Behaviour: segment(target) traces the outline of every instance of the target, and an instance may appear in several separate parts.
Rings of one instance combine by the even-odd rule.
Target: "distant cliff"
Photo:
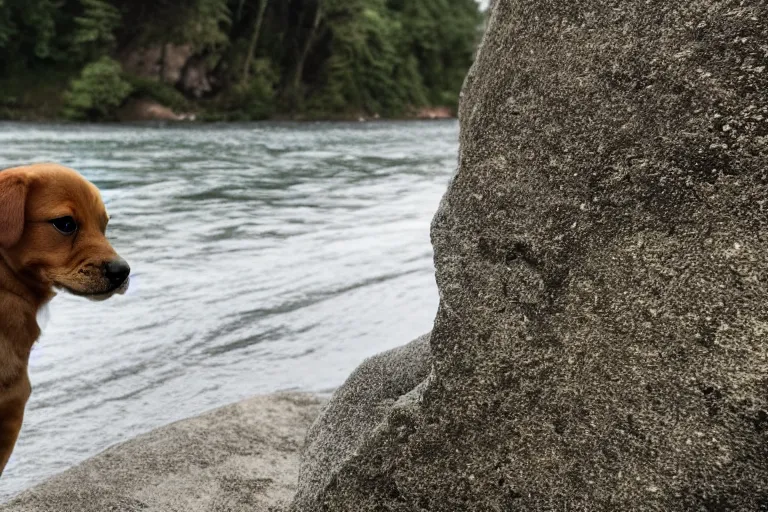
[[[247,120],[271,118],[430,117],[423,112],[454,112],[463,78],[471,63],[484,20],[475,0],[227,0],[63,0],[5,0],[0,3],[0,119],[24,119],[129,120],[142,117]],[[146,106],[162,106],[171,111]]]

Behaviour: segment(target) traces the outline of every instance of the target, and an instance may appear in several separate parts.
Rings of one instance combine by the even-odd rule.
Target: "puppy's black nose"
[[[116,287],[121,285],[128,277],[131,269],[127,262],[121,258],[116,259],[108,262],[104,265],[104,274],[111,284]]]

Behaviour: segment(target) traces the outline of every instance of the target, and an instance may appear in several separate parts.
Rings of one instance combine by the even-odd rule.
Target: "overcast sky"
[[[477,0],[480,5],[481,9],[486,9],[488,5],[489,0]]]

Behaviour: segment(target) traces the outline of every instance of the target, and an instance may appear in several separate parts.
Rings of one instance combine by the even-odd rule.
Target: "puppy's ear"
[[[25,206],[28,188],[28,180],[25,175],[17,172],[0,171],[0,248],[9,248],[18,243],[23,233],[25,220]]]

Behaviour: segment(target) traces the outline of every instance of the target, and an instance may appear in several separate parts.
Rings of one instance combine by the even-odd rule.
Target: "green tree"
[[[266,10],[268,4],[268,0],[260,0],[258,12],[252,31],[250,42],[248,48],[248,52],[246,56],[241,80],[241,84],[247,84],[250,76],[251,68],[255,54]],[[240,5],[242,6],[242,1]]]
[[[291,32],[291,40],[292,50],[284,60],[286,68],[283,73],[286,78],[283,84],[282,96],[289,109],[293,111],[301,110],[304,96],[303,80],[308,56],[319,38],[326,10],[326,0],[301,0],[296,3],[291,2],[291,8],[299,12],[295,26]]]
[[[317,109],[328,108],[340,112],[347,110],[364,111],[370,114],[388,115],[401,113],[410,103],[419,103],[425,100],[423,89],[415,62],[401,52],[401,42],[404,37],[402,23],[387,6],[386,0],[328,0],[326,18],[330,55],[323,69],[321,86],[315,93],[310,105]]]
[[[46,59],[59,57],[54,39],[57,34],[57,24],[61,16],[58,3],[51,0],[0,0],[0,68],[6,68],[15,61],[26,64],[36,59]]]
[[[73,44],[75,52],[82,55],[84,59],[89,60],[103,54],[111,52],[114,48],[116,42],[115,31],[120,26],[121,18],[121,12],[106,0],[80,0],[83,10],[82,14],[74,18],[76,28],[74,33]]]
[[[109,117],[128,91],[126,82],[136,85],[134,94],[184,108],[194,104],[201,110],[220,110],[224,118],[258,119],[274,113],[305,114],[321,117],[362,113],[398,116],[420,106],[455,106],[465,73],[472,61],[483,20],[476,0],[0,0],[0,106],[7,112],[46,103],[45,113],[58,110],[67,89],[68,115],[80,118]],[[169,45],[185,45],[194,53],[193,73],[203,73],[211,88],[203,98],[185,98],[164,80]],[[134,54],[143,47],[161,50],[158,76],[123,77],[118,63],[109,59]],[[110,95],[99,80],[115,88]],[[73,73],[81,74],[72,82]]]
[[[67,96],[67,101],[65,109],[65,116],[70,119],[76,120],[113,119],[116,108],[120,106],[130,94],[132,90],[131,85],[122,77],[120,64],[108,57],[104,57],[85,66],[79,78],[73,80]]]
[[[478,40],[478,29],[484,21],[475,0],[423,0],[416,2],[405,0],[392,0],[389,6],[398,13],[402,23],[405,40],[404,52],[416,57],[419,64],[419,73],[428,92],[430,103],[438,105],[455,104],[466,72],[471,64]]]

